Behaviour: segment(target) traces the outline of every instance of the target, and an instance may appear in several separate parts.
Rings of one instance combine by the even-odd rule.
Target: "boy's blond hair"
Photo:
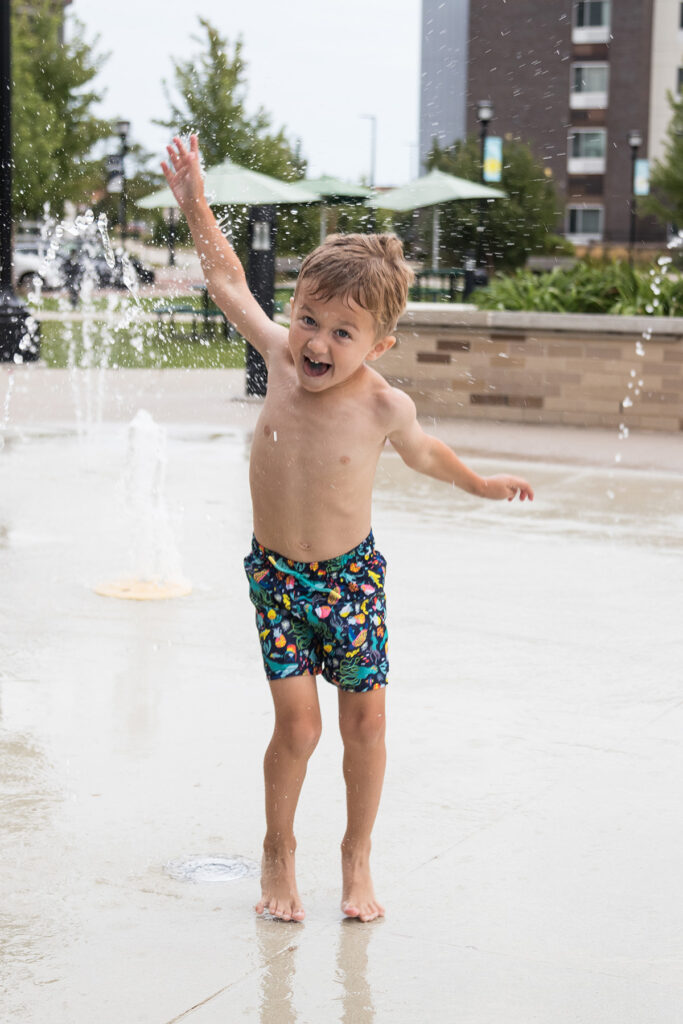
[[[405,307],[414,274],[404,259],[402,242],[395,234],[333,234],[303,260],[294,294],[294,302],[301,286],[305,284],[316,298],[326,301],[336,298],[351,299],[373,316],[377,325],[377,337],[381,338],[391,333]]]

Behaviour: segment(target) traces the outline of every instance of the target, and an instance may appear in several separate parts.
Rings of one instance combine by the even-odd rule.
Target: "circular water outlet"
[[[257,863],[241,856],[207,855],[198,855],[185,859],[169,862],[164,866],[167,873],[176,880],[200,883],[205,882],[226,882],[245,877],[251,877],[259,874],[259,867]]]

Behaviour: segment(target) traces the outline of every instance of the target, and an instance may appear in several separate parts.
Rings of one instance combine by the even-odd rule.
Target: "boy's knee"
[[[320,717],[316,715],[298,715],[294,716],[288,716],[282,721],[277,721],[276,732],[280,741],[286,745],[289,751],[297,756],[310,756],[319,741],[322,727]]]
[[[383,713],[359,711],[358,713],[347,713],[340,716],[340,730],[344,744],[353,743],[371,746],[383,740],[387,723]]]

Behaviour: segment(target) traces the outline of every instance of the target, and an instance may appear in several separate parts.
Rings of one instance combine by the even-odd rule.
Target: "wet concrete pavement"
[[[195,883],[173,879],[164,865],[196,855],[258,858],[263,826],[261,760],[273,719],[240,562],[249,545],[248,442],[258,406],[242,402],[239,374],[119,372],[103,385],[36,367],[16,375],[0,461],[0,782],[2,793],[0,944],[4,981],[2,1021],[42,1024],[224,1024],[231,1021],[378,1024],[386,1022],[676,1024],[683,1019],[683,912],[680,908],[682,674],[683,457],[679,437],[550,430],[474,424],[436,425],[483,472],[520,471],[538,488],[535,504],[483,503],[411,472],[389,451],[378,470],[374,524],[378,544],[387,557],[392,671],[388,702],[388,773],[372,854],[377,894],[387,907],[387,919],[367,926],[341,920],[338,845],[345,822],[335,690],[319,683],[325,734],[311,762],[298,813],[298,878],[308,917],[302,926],[255,919],[256,879]],[[129,542],[123,485],[127,455],[126,423],[143,406],[168,425],[166,502],[191,596],[173,601],[140,603],[99,598],[92,587],[125,571]],[[75,431],[75,409],[97,409],[100,393],[103,422]]]

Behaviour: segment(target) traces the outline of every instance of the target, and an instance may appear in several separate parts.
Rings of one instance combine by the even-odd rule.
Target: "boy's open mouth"
[[[304,370],[307,375],[313,377],[318,377],[323,375],[331,368],[330,364],[323,362],[317,362],[304,355]]]

